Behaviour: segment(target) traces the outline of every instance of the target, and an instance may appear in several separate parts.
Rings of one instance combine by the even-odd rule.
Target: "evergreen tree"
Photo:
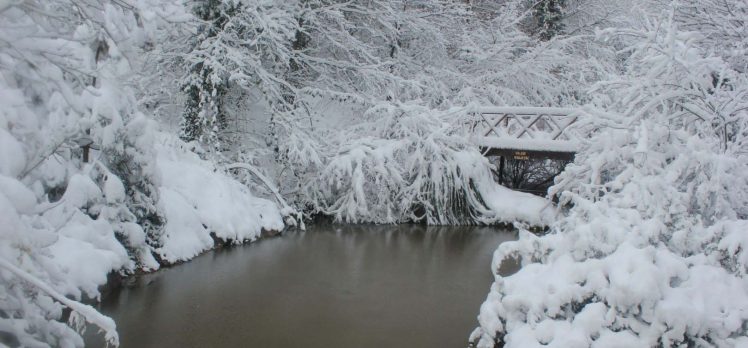
[[[541,0],[535,4],[533,14],[535,18],[536,25],[536,34],[540,40],[547,41],[556,35],[562,32],[564,28],[562,23],[563,15],[563,11],[565,4],[565,0]]]
[[[227,117],[223,109],[221,101],[228,91],[226,77],[216,68],[211,56],[207,54],[209,50],[203,51],[202,44],[210,39],[219,35],[231,16],[238,12],[240,5],[231,1],[225,2],[221,0],[206,0],[196,6],[193,10],[197,18],[204,22],[196,39],[195,50],[191,64],[189,75],[183,87],[183,91],[186,95],[185,108],[181,125],[181,138],[186,141],[198,141],[209,146],[213,150],[219,150],[223,147],[221,133],[227,129]]]

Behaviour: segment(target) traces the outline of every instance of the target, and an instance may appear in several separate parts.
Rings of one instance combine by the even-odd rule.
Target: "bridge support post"
[[[503,185],[503,179],[505,164],[505,158],[504,156],[500,156],[499,169],[499,184],[502,185]]]

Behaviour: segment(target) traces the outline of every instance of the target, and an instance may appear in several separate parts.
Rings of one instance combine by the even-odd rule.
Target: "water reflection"
[[[307,232],[289,232],[280,237],[245,246],[206,254],[188,263],[138,278],[128,287],[115,291],[104,300],[100,308],[117,321],[123,348],[136,347],[463,347],[470,332],[476,325],[475,317],[493,279],[489,267],[493,252],[499,243],[517,238],[513,232],[483,227],[452,227],[340,225],[312,226]],[[96,346],[95,339],[88,340]]]

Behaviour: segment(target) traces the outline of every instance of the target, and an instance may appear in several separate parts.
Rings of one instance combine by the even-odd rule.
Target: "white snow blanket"
[[[280,211],[275,203],[252,195],[248,188],[215,168],[210,162],[202,160],[195,154],[179,148],[185,144],[164,134],[157,145],[157,167],[162,179],[159,189],[159,205],[164,213],[166,220],[165,230],[161,239],[162,245],[157,251],[165,261],[172,262],[189,260],[200,253],[214,246],[210,233],[223,240],[229,240],[239,243],[257,239],[263,230],[281,231],[284,226]]]
[[[511,149],[533,151],[566,152],[577,152],[581,145],[576,141],[546,139],[529,139],[501,138],[491,135],[484,137],[474,137],[470,139],[476,146],[500,149]]]
[[[516,222],[522,222],[534,226],[547,226],[551,224],[555,216],[556,208],[550,200],[531,194],[512,190],[497,184],[489,183],[480,187],[481,192],[481,196],[486,204],[496,215],[501,221]]]

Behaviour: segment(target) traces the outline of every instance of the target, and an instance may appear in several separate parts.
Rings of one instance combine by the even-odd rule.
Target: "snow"
[[[107,203],[112,204],[121,203],[125,201],[126,197],[125,187],[119,178],[114,175],[110,173],[106,176],[103,191],[103,193]]]
[[[4,11],[5,10],[11,6],[19,4],[23,1],[21,0],[0,0],[0,12]]]
[[[21,182],[13,178],[2,175],[0,175],[0,193],[9,198],[17,212],[24,214],[32,213],[37,203],[34,193],[30,190]]]
[[[285,227],[280,210],[275,203],[252,195],[246,187],[223,173],[218,172],[214,165],[207,161],[201,159],[195,154],[178,147],[179,141],[170,136],[163,135],[156,147],[157,155],[156,166],[163,180],[159,188],[160,198],[159,204],[165,213],[166,222],[165,233],[161,241],[162,245],[158,250],[163,259],[171,262],[188,260],[203,251],[212,248],[213,242],[209,234],[213,233],[220,239],[237,243],[256,240],[263,230],[278,231]]]
[[[512,138],[485,136],[487,137],[472,137],[471,142],[481,147],[501,149],[537,151],[560,152],[577,152],[580,148],[580,143],[576,141],[544,139],[528,139],[524,138],[520,139]]]
[[[178,193],[167,188],[162,187],[159,192],[160,198],[159,203],[165,214],[167,221],[162,238],[162,246],[158,251],[163,259],[171,263],[188,260],[213,247],[213,241],[209,234],[209,230],[204,227],[194,207],[186,201],[186,199]]]
[[[737,117],[727,123],[735,132],[717,126],[725,113],[745,116],[746,98],[738,102],[731,88],[746,89],[745,75],[730,69],[724,61],[715,58],[693,32],[681,32],[670,14],[637,27],[617,33],[627,38],[633,33],[647,39],[627,42],[626,70],[622,76],[599,84],[592,92],[604,112],[591,122],[594,130],[549,191],[559,196],[559,205],[567,207],[542,237],[523,231],[517,241],[504,243],[496,250],[491,267],[496,279],[478,315],[479,327],[470,338],[479,347],[494,347],[497,342],[505,347],[560,346],[621,347],[685,346],[708,347],[732,347],[744,344],[748,322],[748,259],[745,254],[748,208],[748,159],[745,155],[745,121]],[[502,276],[497,271],[505,259],[521,259],[523,268],[510,276]],[[720,71],[735,82],[730,88],[716,89],[710,79],[714,71]],[[681,105],[699,105],[696,112],[683,113]]]
[[[6,130],[4,125],[0,129],[0,161],[3,165],[0,168],[0,173],[10,177],[14,177],[20,174],[24,170],[26,163],[24,157],[20,155],[24,152],[21,143],[18,141]]]
[[[101,330],[105,332],[105,339],[107,343],[117,346],[119,342],[119,338],[116,329],[116,325],[112,319],[101,314],[97,310],[92,307],[69,299],[48,285],[45,281],[40,279],[17,267],[10,262],[0,257],[0,267],[12,273],[27,282],[29,282],[72,310],[71,319],[76,327],[81,327],[83,321],[93,323]],[[72,340],[69,338],[63,338],[62,342]],[[23,341],[28,339],[22,336],[19,338]],[[32,342],[23,342],[30,344],[34,342]],[[78,339],[74,341],[82,341]]]
[[[478,187],[482,198],[490,210],[494,212],[498,216],[500,221],[514,222],[514,221],[527,223],[533,226],[547,226],[555,219],[555,208],[552,202],[548,199],[527,193],[512,190],[491,182]]]
[[[18,231],[24,226],[19,213],[24,210],[23,209],[25,205],[23,202],[27,202],[35,198],[28,190],[7,190],[7,185],[3,185],[0,197],[0,208],[4,213],[0,215],[0,224],[5,227],[2,231],[4,237],[12,231]],[[3,181],[7,182],[13,180],[13,179],[5,177]]]
[[[466,137],[449,134],[453,130],[445,120],[454,115],[449,112],[435,115],[433,110],[416,104],[403,104],[398,106],[382,105],[369,111],[372,121],[359,125],[356,130],[366,129],[367,137],[352,137],[344,130],[335,140],[337,149],[325,160],[325,164],[305,186],[304,197],[315,207],[315,211],[333,217],[337,222],[360,223],[398,223],[420,221],[430,224],[480,224],[524,222],[535,225],[544,225],[551,221],[552,204],[546,199],[505,189],[497,183],[492,172],[493,166]]]
[[[64,295],[80,298],[83,292],[92,297],[98,297],[98,286],[104,284],[110,271],[125,268],[129,262],[127,252],[114,236],[114,232],[106,221],[93,219],[77,210],[75,204],[86,206],[97,197],[95,187],[88,186],[89,182],[82,177],[74,178],[72,187],[89,191],[79,195],[70,194],[59,204],[49,207],[39,206],[34,193],[15,179],[0,175],[0,238],[0,276],[4,285],[12,287],[23,286],[9,274],[24,280],[74,311],[73,316],[84,316],[81,320],[94,323],[106,332],[107,340],[116,344],[117,336],[113,321],[101,315],[92,308],[68,299]],[[30,321],[8,323],[21,330],[30,330],[40,322],[33,310],[38,304],[49,310],[58,311],[57,306],[42,294],[35,294],[36,304],[22,298],[15,302],[7,297],[0,301],[1,306],[10,310],[18,305],[26,309]],[[51,337],[59,337],[60,342],[77,340],[66,336],[65,330],[57,329]],[[20,334],[19,339],[29,345],[34,345],[35,340]],[[39,216],[38,210],[44,214]]]
[[[117,241],[111,228],[106,222],[98,220],[91,221],[81,213],[76,213],[68,225],[60,230],[57,241],[48,248],[51,257],[65,275],[68,286],[59,288],[61,292],[74,295],[78,299],[81,295],[81,291],[91,298],[98,298],[98,286],[106,284],[108,272],[121,269],[127,266],[129,260],[126,249]]]
[[[578,109],[572,108],[548,107],[517,106],[481,106],[483,107],[474,108],[473,111],[485,114],[502,114],[525,115],[536,115],[540,114],[547,115],[562,115],[566,116],[576,114],[580,112]]]
[[[526,17],[526,1],[481,2],[481,6],[430,0],[407,6],[401,1],[349,1],[326,7],[324,1],[248,2],[211,36],[202,31],[213,19],[199,21],[181,1],[138,0],[134,4],[85,2],[0,0],[0,225],[0,330],[16,336],[23,346],[80,346],[83,321],[95,324],[116,344],[115,323],[74,299],[97,295],[108,274],[157,270],[161,264],[188,260],[213,247],[214,239],[237,243],[256,240],[266,230],[282,230],[285,218],[321,213],[341,222],[468,224],[515,222],[551,226],[548,235],[538,236],[522,230],[518,241],[500,245],[491,266],[495,272],[506,259],[520,259],[524,267],[512,276],[497,275],[478,317],[480,327],[470,336],[480,347],[492,347],[497,340],[511,347],[748,346],[748,233],[748,125],[747,36],[735,23],[744,23],[748,8],[739,1],[684,0],[674,3],[640,0],[622,5],[595,0],[570,3],[586,11],[566,11],[567,35],[540,41]],[[505,149],[576,152],[576,160],[560,175],[550,193],[561,200],[558,208],[544,198],[507,190],[494,182],[491,163],[478,151],[479,146]],[[580,109],[591,116],[582,140],[473,138],[463,130],[470,113],[579,115]],[[201,136],[188,145],[155,122],[182,119],[190,101],[195,102]],[[85,136],[100,148],[83,164],[78,140]],[[64,307],[74,310],[69,326],[58,321]],[[198,90],[199,100],[188,100],[186,85]],[[221,109],[229,121],[224,130],[216,123]],[[301,43],[299,32],[314,39]],[[227,2],[216,1],[217,14]]]
[[[94,181],[89,176],[82,174],[73,174],[69,179],[67,185],[68,188],[65,192],[62,199],[65,205],[78,208],[82,208],[88,206],[90,202],[97,200],[102,196],[102,192]]]

